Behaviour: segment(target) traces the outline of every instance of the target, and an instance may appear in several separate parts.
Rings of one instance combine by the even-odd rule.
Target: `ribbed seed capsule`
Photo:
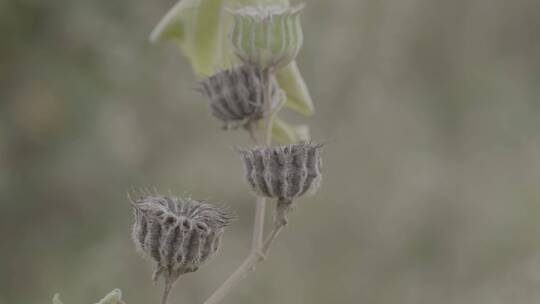
[[[206,202],[194,200],[190,198],[181,198],[156,194],[143,196],[132,202],[135,214],[135,221],[132,232],[132,237],[136,247],[146,257],[156,262],[156,270],[153,278],[157,280],[160,276],[164,276],[167,285],[171,286],[181,274],[194,271],[200,266],[212,258],[219,249],[219,241],[225,228],[234,217],[226,210]]]
[[[297,55],[303,43],[303,35],[300,23],[300,13],[305,5],[299,5],[292,7],[281,5],[260,5],[258,6],[248,6],[235,10],[231,10],[234,20],[234,25],[231,36],[231,42],[236,54],[243,62],[256,65],[264,69],[271,68],[277,69],[287,66]]]
[[[224,122],[224,128],[235,127],[259,120],[263,118],[266,108],[263,95],[265,88],[265,83],[261,69],[251,65],[244,65],[234,68],[221,71],[200,81],[201,91],[208,97],[210,109],[214,116]],[[269,82],[271,86],[270,91],[271,107],[274,107],[283,97],[276,80],[272,75]]]
[[[267,146],[261,147],[256,147],[239,151],[245,165],[245,177],[252,190],[259,195],[267,197],[276,198],[282,201],[290,201],[307,193],[314,193],[319,187],[322,176],[321,171],[321,166],[322,162],[321,153],[322,144],[314,143],[302,143],[283,146],[271,147]]]

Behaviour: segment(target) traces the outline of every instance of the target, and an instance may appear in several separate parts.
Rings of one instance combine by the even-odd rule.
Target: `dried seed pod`
[[[200,81],[201,90],[209,99],[210,110],[214,116],[224,122],[224,128],[234,127],[235,128],[241,125],[245,126],[249,123],[259,120],[263,117],[267,107],[264,103],[264,98],[263,96],[266,85],[265,77],[260,69],[252,65],[244,65],[234,68],[221,71]],[[267,82],[271,85],[270,92],[271,107],[273,108],[283,97],[283,95],[274,76],[270,75],[271,79]]]
[[[254,192],[265,197],[277,198],[281,201],[291,201],[295,198],[303,195],[307,193],[314,193],[319,187],[321,179],[321,163],[322,165],[321,152],[322,144],[314,143],[300,143],[290,145],[273,147],[265,146],[241,150],[240,153],[244,163],[246,180]]]
[[[156,195],[145,195],[132,202],[135,214],[135,221],[132,232],[132,237],[136,247],[144,256],[156,262],[156,267],[153,280],[157,280],[161,276],[165,277],[166,287],[165,298],[172,285],[181,274],[195,271],[203,264],[212,258],[218,252],[221,237],[225,228],[234,217],[227,210],[203,201],[198,201],[188,198]]]

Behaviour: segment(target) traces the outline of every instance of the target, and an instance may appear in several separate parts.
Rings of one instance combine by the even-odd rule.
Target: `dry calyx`
[[[292,208],[293,199],[297,198],[306,194],[314,194],[319,188],[322,177],[321,169],[322,165],[321,152],[323,145],[318,143],[310,142],[308,143],[301,143],[282,146],[266,146],[254,147],[240,150],[239,152],[244,163],[246,180],[253,192],[260,196],[277,199],[276,218],[277,224],[282,226],[287,224],[287,214]]]
[[[223,122],[225,129],[243,126],[247,128],[252,124],[263,118],[267,111],[272,109],[284,98],[283,93],[279,87],[274,75],[269,75],[255,65],[246,64],[237,67],[221,71],[209,77],[203,78],[200,82],[200,91],[204,93],[208,99],[211,112],[214,116]],[[265,90],[268,90],[270,102],[269,106],[265,105]]]
[[[195,271],[213,257],[219,251],[221,238],[225,228],[235,217],[226,209],[203,201],[199,201],[189,198],[182,198],[170,196],[164,196],[157,194],[140,195],[140,197],[132,201],[135,217],[132,233],[132,237],[136,247],[145,257],[155,262],[156,266],[153,278],[156,283],[160,277],[164,277],[165,287],[162,303],[166,303],[170,289],[180,275]]]

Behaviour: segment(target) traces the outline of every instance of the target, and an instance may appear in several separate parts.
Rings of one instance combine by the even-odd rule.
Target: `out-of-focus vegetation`
[[[122,293],[119,289],[115,289],[109,293],[103,298],[98,302],[94,304],[125,304],[122,300]],[[52,301],[52,304],[63,304],[61,300],[60,301],[60,296],[59,294],[55,294]]]
[[[540,2],[535,0],[467,0],[445,1],[419,0],[369,0],[347,1],[309,0],[303,16],[305,43],[298,60],[318,111],[310,121],[314,138],[327,140],[323,185],[317,196],[301,200],[285,233],[273,249],[271,259],[227,298],[225,303],[534,303],[540,301],[540,49]],[[58,291],[65,303],[91,303],[115,287],[121,287],[127,304],[154,303],[161,291],[150,283],[150,264],[140,260],[130,241],[131,210],[125,195],[132,187],[152,187],[222,201],[237,210],[240,219],[225,237],[223,253],[202,270],[182,278],[171,296],[171,303],[201,303],[242,260],[249,247],[253,199],[244,183],[240,159],[230,147],[246,144],[245,133],[222,132],[207,111],[204,98],[195,92],[196,81],[187,62],[173,46],[154,46],[147,43],[149,32],[174,1],[3,0],[0,9],[0,303],[45,303]],[[292,116],[287,119],[302,123],[305,118]]]

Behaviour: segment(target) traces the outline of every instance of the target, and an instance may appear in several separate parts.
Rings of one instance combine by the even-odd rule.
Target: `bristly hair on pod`
[[[223,129],[235,128],[242,126],[246,127],[264,117],[266,107],[264,104],[264,97],[265,83],[262,70],[254,65],[244,65],[220,71],[213,75],[200,80],[200,90],[209,100],[209,106],[212,114],[224,123]],[[272,77],[269,82],[271,86],[270,91],[271,108],[275,107],[284,97],[275,77],[271,76]]]
[[[245,149],[239,151],[245,167],[245,177],[252,190],[258,195],[272,198],[276,198],[280,201],[292,202],[293,199],[301,196],[307,193],[315,193],[319,187],[322,176],[321,170],[322,164],[321,152],[323,144],[311,142],[286,145],[284,146],[262,146]]]
[[[199,201],[189,198],[182,198],[171,196],[165,196],[154,193],[147,192],[135,199],[130,199],[134,210],[135,220],[132,230],[132,237],[136,247],[145,257],[155,262],[156,266],[153,277],[154,283],[163,275],[165,282],[165,288],[163,302],[165,302],[171,287],[180,275],[195,271],[202,265],[216,255],[220,248],[221,238],[225,227],[229,225],[235,217],[227,208],[217,206],[205,201]]]

